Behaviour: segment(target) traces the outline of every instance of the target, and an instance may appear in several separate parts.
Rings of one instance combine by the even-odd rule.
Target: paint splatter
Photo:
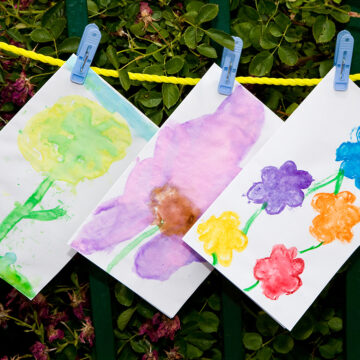
[[[138,161],[128,177],[123,195],[101,205],[95,212],[91,221],[85,225],[72,244],[74,248],[87,255],[97,251],[113,249],[118,243],[134,238],[152,224],[158,225],[162,234],[140,248],[135,260],[135,268],[139,277],[165,280],[180,267],[198,259],[190,249],[185,247],[179,239],[172,245],[171,253],[162,253],[164,266],[158,268],[159,256],[145,257],[150,252],[142,250],[160,248],[156,245],[175,236],[180,239],[191,225],[208,207],[239,172],[239,162],[248,152],[258,139],[264,122],[264,112],[263,105],[241,87],[237,87],[231,96],[226,98],[215,112],[180,124],[168,125],[162,128],[157,139],[153,157]],[[180,263],[175,259],[182,258]],[[176,266],[170,266],[173,261]],[[163,270],[168,265],[168,271]]]
[[[284,294],[288,295],[292,294],[299,289],[302,284],[302,281],[299,276],[303,272],[305,265],[304,259],[296,258],[297,254],[297,250],[294,246],[288,249],[283,245],[274,245],[270,257],[257,260],[254,269],[254,276],[261,284],[264,295],[271,300],[277,300],[280,295]]]
[[[213,266],[218,262],[223,266],[229,266],[232,261],[233,251],[241,252],[247,247],[248,241],[247,236],[239,229],[240,223],[239,216],[235,212],[227,211],[222,213],[219,217],[212,216],[206,221],[198,225],[197,230],[200,241],[204,242],[204,251],[208,254],[213,256]]]
[[[37,114],[28,121],[25,128],[18,136],[18,146],[25,159],[29,161],[35,170],[54,180],[67,182],[75,185],[86,178],[94,179],[105,174],[113,162],[126,157],[126,149],[131,143],[131,133],[126,121],[117,114],[112,114],[96,103],[82,96],[67,96],[61,98],[51,107]]]
[[[261,182],[254,183],[247,193],[248,200],[258,204],[262,204],[266,203],[265,211],[271,215],[278,214],[283,211],[286,206],[293,207],[297,207],[302,205],[304,198],[304,194],[303,190],[309,187],[313,181],[312,176],[307,171],[297,170],[296,164],[292,161],[287,161],[278,169],[273,166],[268,166],[261,170]]]
[[[356,136],[357,142],[344,142],[337,148],[336,153],[336,161],[342,161],[340,168],[344,171],[344,176],[351,179],[355,179],[355,186],[360,190],[360,126],[356,131]]]
[[[13,286],[22,293],[29,298],[33,298],[36,294],[27,278],[20,273],[15,267],[15,263],[17,259],[16,255],[11,252],[7,252],[4,256],[0,256],[0,277],[7,281],[11,285]]]
[[[319,193],[314,196],[311,204],[316,211],[321,213],[313,219],[310,229],[310,233],[318,240],[325,244],[327,244],[337,239],[343,242],[350,242],[353,238],[352,228],[360,222],[360,208],[354,205],[356,198],[351,192],[344,191],[337,194],[329,193]]]

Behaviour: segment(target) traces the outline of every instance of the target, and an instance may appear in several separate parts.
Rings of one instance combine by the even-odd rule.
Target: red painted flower
[[[302,258],[296,258],[297,254],[297,249],[294,247],[287,249],[283,244],[273,246],[273,247],[270,257],[257,260],[254,269],[254,275],[256,279],[262,282],[262,287],[264,295],[270,299],[274,300],[278,299],[280,295],[284,294],[288,295],[294,293],[303,284],[299,276],[303,272],[305,264]]]

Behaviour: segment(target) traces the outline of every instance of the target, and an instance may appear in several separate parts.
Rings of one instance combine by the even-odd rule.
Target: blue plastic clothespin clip
[[[349,31],[345,30],[339,32],[337,37],[334,60],[334,65],[336,68],[335,72],[334,87],[335,91],[343,91],[347,90],[353,52],[354,43],[354,39]]]
[[[83,84],[85,80],[91,64],[95,55],[98,46],[101,38],[101,32],[96,24],[90,24],[85,27],[77,52],[77,60],[72,70],[71,75],[71,81],[78,84]]]
[[[239,62],[243,46],[243,42],[241,38],[232,36],[235,42],[234,50],[233,51],[227,48],[224,48],[221,61],[222,75],[221,73],[220,81],[218,87],[218,93],[225,95],[231,95]]]

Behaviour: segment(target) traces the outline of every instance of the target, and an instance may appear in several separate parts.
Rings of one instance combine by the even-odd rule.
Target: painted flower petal
[[[182,240],[179,236],[166,236],[162,234],[158,234],[158,235],[142,246],[141,246],[136,255],[135,262],[135,270],[138,275],[143,278],[163,281],[168,279],[172,274],[180,268],[195,261],[201,262],[205,261],[198,255],[187,245]]]
[[[261,204],[265,202],[267,193],[264,188],[264,187],[263,183],[259,182],[258,183],[254,183],[252,187],[248,190],[247,196],[249,200],[253,201],[254,203]]]

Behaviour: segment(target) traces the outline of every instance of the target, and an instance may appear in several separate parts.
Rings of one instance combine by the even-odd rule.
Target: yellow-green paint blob
[[[42,111],[31,118],[18,136],[18,146],[25,159],[30,162],[33,168],[54,181],[64,181],[75,185],[86,178],[90,180],[105,175],[112,163],[125,157],[127,147],[131,145],[132,139],[128,124],[119,114],[110,112],[98,104],[82,96],[74,95],[60,98],[53,106]]]

